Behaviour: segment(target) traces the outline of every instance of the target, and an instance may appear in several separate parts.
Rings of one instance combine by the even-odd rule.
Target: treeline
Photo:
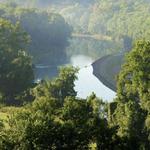
[[[99,41],[93,40],[80,40],[73,38],[70,42],[70,46],[65,52],[69,56],[73,54],[87,54],[95,58],[101,57],[105,55],[115,53],[127,51],[131,49],[132,45],[132,41],[143,38],[149,39],[149,27],[150,21],[149,15],[150,5],[149,1],[145,0],[135,1],[137,0],[130,0],[126,1],[122,0],[118,1],[111,0],[81,1],[82,0],[74,1],[70,0],[60,1],[55,1],[47,0],[43,2],[42,0],[38,0],[24,1],[12,0],[14,1],[6,1],[13,5],[17,4],[23,8],[37,8],[47,13],[48,11],[51,15],[55,13],[62,15],[65,19],[68,25],[72,26],[73,32],[77,33],[88,34],[96,34],[110,37],[111,40],[107,40],[107,39]],[[64,40],[66,36],[66,32],[69,32],[67,27],[65,25],[64,32]],[[63,48],[59,48],[54,46],[54,49],[65,49]],[[76,45],[81,45],[80,51],[79,49]],[[39,19],[44,22],[44,19],[40,18]],[[36,24],[39,24],[37,20]],[[90,55],[94,53],[96,55]],[[32,17],[35,18],[34,14]],[[59,21],[58,24],[61,24]],[[85,5],[85,3],[89,5]],[[63,20],[62,24],[64,24]],[[7,10],[7,8],[4,9]]]
[[[142,150],[140,149],[148,150],[150,146],[150,142],[149,138],[150,134],[150,104],[149,106],[150,88],[150,41],[141,40],[136,42],[134,47],[130,53],[126,57],[126,62],[123,66],[118,78],[118,85],[117,96],[112,103],[107,103],[102,101],[93,94],[85,99],[78,98],[74,89],[74,82],[77,78],[76,74],[79,70],[71,67],[61,68],[58,77],[50,81],[46,80],[41,81],[39,84],[28,84],[28,86],[24,88],[24,97],[21,90],[15,93],[15,89],[20,89],[15,85],[13,85],[14,90],[12,91],[11,98],[7,92],[2,91],[4,85],[0,83],[0,92],[3,93],[1,100],[6,100],[6,96],[11,101],[3,101],[3,104],[8,105],[7,107],[1,106],[0,112],[1,116],[0,125],[0,149],[27,149],[31,150],[42,149],[80,149],[117,150],[127,149],[130,150]],[[19,67],[21,63],[14,63],[22,56],[22,60],[29,57],[22,51],[18,51],[18,58],[13,60],[9,59],[6,61],[3,60],[7,65],[14,64]],[[29,102],[21,107],[8,107],[12,100],[21,102],[20,105],[24,102]],[[5,72],[0,71],[0,77],[3,76],[10,78],[10,82],[14,80],[11,75],[12,72],[9,67],[8,74],[4,74]],[[10,48],[8,52],[3,48],[5,53],[8,54],[12,52],[16,53],[16,49]],[[30,59],[25,62],[28,64],[26,69],[27,73],[30,69]],[[9,89],[11,85],[7,84],[5,88]],[[20,73],[24,67],[24,64],[20,69]],[[12,99],[12,94],[14,98],[19,97],[19,99]],[[18,77],[17,73],[12,75]],[[18,26],[12,26],[13,28]],[[19,82],[19,77],[17,82]]]
[[[27,33],[22,30],[18,22],[14,26],[11,22],[1,18],[0,21],[0,72],[0,96],[1,102],[3,102],[9,104],[18,104],[16,100],[19,93],[21,96],[21,92],[24,96],[23,92],[32,86],[34,80],[33,65],[31,57],[27,52],[26,48],[29,41],[29,37]]]
[[[50,50],[56,50],[57,46],[65,46],[61,42],[63,36],[60,34],[62,30],[56,29],[58,22],[64,23],[65,27],[68,26],[59,15],[53,14],[50,15],[33,10],[19,9],[15,6],[9,7],[3,4],[1,9],[0,30],[0,99],[1,103],[0,114],[0,149],[5,150],[20,150],[30,149],[28,150],[59,149],[77,149],[120,150],[134,150],[149,150],[150,146],[150,71],[150,42],[147,40],[140,40],[135,43],[131,52],[126,56],[126,60],[118,76],[117,91],[117,96],[113,103],[107,103],[102,101],[93,94],[85,99],[78,98],[74,89],[74,82],[77,78],[76,74],[79,70],[71,67],[61,68],[58,77],[52,80],[43,80],[37,84],[32,81],[34,80],[32,59],[30,55],[36,55],[35,49],[40,53],[40,48],[43,43],[40,42],[42,35],[46,39],[45,35],[49,36],[49,32],[44,29],[49,29],[49,21],[52,22],[51,34],[53,35],[49,46]],[[30,36],[36,44],[27,46],[30,41]],[[53,37],[58,34],[60,45],[54,39]],[[42,62],[37,58],[41,57],[35,56],[35,62]],[[50,53],[49,56],[53,59],[54,55]],[[39,16],[43,20],[37,21]],[[102,3],[109,1],[100,1]],[[67,35],[64,41],[67,41]],[[38,35],[36,31],[40,31]],[[29,19],[33,20],[31,23]],[[10,20],[9,22],[6,18]]]
[[[83,6],[81,1],[77,3],[75,4],[77,5],[70,5],[62,8],[61,13],[67,20],[71,20],[69,22],[75,27],[76,31],[82,32],[97,33],[105,35],[108,35],[115,39],[119,38],[118,40],[123,36],[128,36],[134,39],[145,37],[145,38],[149,36],[149,14],[150,2],[147,0],[142,0],[138,1],[134,0],[130,0],[126,1],[122,0],[118,1],[112,0],[96,0],[98,1],[94,1],[94,5],[93,3],[88,6],[90,7],[85,7]],[[73,16],[77,16],[76,17],[75,21]]]
[[[61,15],[54,13],[48,13],[45,11],[41,11],[36,9],[26,8],[22,8],[17,5],[17,4],[13,3],[9,3],[7,4],[1,4],[0,7],[0,15],[1,17],[9,20],[14,24],[18,22],[19,22],[22,29],[28,33],[30,37],[30,42],[28,46],[28,50],[29,54],[33,57],[33,62],[37,64],[41,64],[56,65],[64,63],[66,60],[66,53],[65,49],[68,44],[68,40],[70,37],[72,28],[69,26]]]
[[[149,138],[150,134],[150,107],[149,103],[150,93],[150,42],[143,40],[136,42],[131,52],[126,57],[126,61],[118,77],[118,81],[117,98],[111,103],[104,102],[98,98],[93,94],[85,99],[78,98],[75,90],[74,89],[74,82],[77,78],[76,74],[78,69],[71,67],[61,68],[58,77],[52,80],[43,80],[37,84],[33,83],[34,76],[33,75],[32,62],[25,46],[29,39],[27,33],[22,30],[18,23],[13,25],[11,22],[4,19],[0,19],[0,72],[0,99],[1,103],[0,114],[0,149],[4,150],[9,149],[27,149],[31,150],[36,149],[92,149],[113,150],[120,149],[139,150],[141,149],[148,150],[150,146],[150,142]]]
[[[76,32],[86,34],[93,34],[106,35],[110,37],[111,37],[112,41],[107,40],[101,41],[100,45],[98,40],[98,42],[93,42],[93,46],[94,44],[96,46],[91,49],[89,46],[88,50],[94,52],[96,57],[97,56],[101,57],[103,53],[108,54],[131,50],[132,45],[132,41],[137,40],[142,38],[149,39],[149,32],[150,18],[149,14],[150,6],[150,2],[147,0],[142,0],[138,1],[134,0],[130,0],[126,1],[122,0],[118,1],[112,0],[98,0],[88,6],[83,6],[80,2],[75,5],[70,5],[65,7],[59,8],[57,10],[74,28],[74,32]],[[80,45],[79,41],[75,40],[73,42],[79,43],[76,45]],[[87,47],[82,47],[83,51]],[[86,44],[90,41],[87,41],[85,45],[88,45]],[[74,52],[75,48],[71,51]],[[99,48],[94,48],[97,46]],[[110,48],[113,47],[113,50]],[[51,10],[50,6],[49,9]],[[106,42],[106,47],[105,45]]]

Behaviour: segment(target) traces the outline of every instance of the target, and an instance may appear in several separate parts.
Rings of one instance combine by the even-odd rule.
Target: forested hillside
[[[69,56],[73,54],[80,53],[87,54],[95,58],[98,58],[108,54],[130,50],[132,46],[132,41],[143,38],[149,39],[149,29],[150,19],[149,15],[150,7],[150,2],[146,0],[142,0],[138,1],[134,0],[123,1],[125,0],[115,1],[111,0],[83,1],[80,0],[76,1],[67,0],[63,1],[56,1],[46,0],[43,4],[43,0],[38,0],[24,1],[14,0],[13,2],[9,0],[5,2],[10,2],[14,6],[16,2],[20,7],[25,8],[38,8],[43,11],[49,12],[49,14],[57,13],[64,17],[66,22],[72,27],[74,33],[79,33],[83,35],[93,35],[96,37],[109,37],[100,39],[102,40],[88,39],[79,39],[73,38],[70,42],[70,47],[66,50],[64,50]],[[68,29],[67,25],[65,30],[58,32],[64,34],[61,36],[68,39],[69,32],[67,35]],[[66,49],[63,47],[59,48],[54,45],[54,49]],[[61,24],[60,18],[58,24],[62,25],[64,24],[63,20]],[[37,24],[38,22],[33,21],[33,25]],[[76,45],[81,45],[80,48],[78,46],[76,49]],[[29,17],[35,17],[34,14],[32,15]],[[41,20],[39,15],[39,18],[37,19]],[[42,19],[42,20],[44,24],[44,19]],[[11,12],[13,11],[11,8]]]
[[[63,17],[58,14],[54,13],[49,13],[37,10],[38,9],[24,8],[18,7],[17,5],[12,3],[9,3],[4,5],[0,5],[0,13],[2,18],[10,19],[12,23],[14,23],[19,22],[22,28],[23,29],[29,34],[30,38],[29,49],[28,48],[30,55],[34,57],[33,58],[34,63],[38,64],[39,63],[52,65],[57,64],[61,64],[65,62],[67,58],[66,59],[66,54],[65,49],[68,44],[68,40],[70,36],[71,32],[71,28],[65,21]],[[58,60],[57,57],[61,57]],[[52,56],[53,53],[53,58]]]
[[[44,2],[41,0],[9,0],[5,1],[0,1],[0,150],[150,150],[150,38],[149,34],[150,30],[150,4],[149,0],[118,0],[81,0],[45,0]],[[60,67],[59,74],[52,79],[44,78],[35,83],[35,69],[36,65],[59,66],[65,64],[71,55],[76,54],[86,54],[96,59],[108,54],[115,54],[126,54],[125,59],[120,72],[117,76],[117,91],[116,96],[112,102],[108,102],[103,100],[92,93],[85,98],[78,97],[75,88],[75,81],[78,80],[77,74],[80,70],[71,66]],[[114,63],[113,61],[108,64],[110,68]],[[53,69],[50,67],[49,72]]]
[[[18,93],[19,101],[33,101],[21,107],[7,107],[1,106],[0,112],[1,116],[0,133],[1,134],[0,141],[0,148],[3,149],[39,149],[77,149],[114,150],[118,149],[133,150],[133,149],[138,150],[143,149],[148,150],[150,146],[149,136],[150,134],[149,100],[150,94],[149,90],[150,88],[149,76],[150,72],[150,41],[137,41],[135,46],[126,58],[126,62],[123,67],[118,77],[118,83],[117,98],[111,103],[104,102],[98,98],[93,94],[85,99],[77,98],[74,88],[74,82],[77,78],[76,74],[78,70],[72,67],[66,68],[62,68],[58,77],[50,81],[44,80],[40,83],[31,87],[30,85],[30,94],[26,92],[26,99]],[[5,100],[5,104],[11,104],[6,101]],[[8,84],[6,88],[10,88]],[[3,101],[4,97],[1,98]]]
[[[143,38],[149,39],[149,31],[150,19],[149,15],[150,7],[150,2],[146,0],[139,0],[141,1],[132,0],[126,1],[122,0],[118,1],[108,0],[99,0],[89,4],[88,6],[84,5],[83,6],[81,1],[75,4],[59,7],[54,9],[63,16],[64,16],[68,23],[72,25],[75,33],[81,33],[85,34],[107,36],[111,38],[111,41],[106,39],[99,41],[92,42],[93,47],[91,49],[91,44],[88,44],[89,41],[84,41],[88,47],[82,47],[82,50],[87,49],[96,54],[94,55],[100,57],[104,55],[117,52],[131,49],[132,45],[132,41]],[[77,40],[73,40],[73,44],[75,42],[77,46],[81,43]],[[49,6],[49,11],[53,10],[51,6]],[[77,49],[73,48],[73,52]]]

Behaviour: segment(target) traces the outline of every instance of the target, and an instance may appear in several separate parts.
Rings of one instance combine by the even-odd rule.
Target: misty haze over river
[[[80,69],[78,75],[78,80],[75,81],[75,89],[77,92],[77,96],[81,98],[85,98],[91,94],[93,92],[99,97],[103,99],[108,101],[112,101],[116,94],[111,90],[101,83],[93,74],[93,69],[92,65],[91,65],[93,61],[91,57],[83,55],[73,55],[70,60],[70,64],[76,67],[79,67]],[[52,66],[36,66],[36,70],[35,75],[36,73],[36,79],[41,78],[39,77],[51,78],[56,76],[57,74],[57,68]]]

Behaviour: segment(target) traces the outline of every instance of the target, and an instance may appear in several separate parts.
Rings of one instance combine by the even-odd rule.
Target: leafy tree
[[[135,101],[139,104],[140,104],[142,108],[148,111],[149,110],[149,106],[147,105],[149,102],[149,89],[150,83],[149,79],[150,69],[150,42],[148,41],[137,41],[135,45],[131,52],[127,55],[126,63],[122,66],[122,69],[119,75],[118,80],[118,96],[120,101],[126,101],[130,100]]]
[[[34,78],[32,67],[31,57],[26,53],[25,49],[29,39],[28,35],[21,29],[18,23],[14,25],[10,23],[10,22],[3,19],[0,19],[0,68],[0,91],[5,98],[4,98],[8,103],[12,103],[13,100],[16,95],[21,93],[25,90],[31,86]]]
[[[60,72],[58,76],[53,80],[52,81],[44,80],[37,86],[33,92],[34,92],[35,97],[38,97],[36,98],[43,96],[49,97],[53,97],[58,99],[62,101],[63,101],[66,96],[76,96],[76,91],[74,89],[74,82],[77,78],[76,74],[78,70],[77,68],[69,67],[62,67],[60,68]]]
[[[125,64],[122,67],[122,69],[118,77],[118,87],[117,96],[118,94],[117,103],[118,101],[117,108],[115,113],[117,121],[115,120],[117,123],[119,127],[118,134],[122,137],[126,137],[130,140],[129,141],[128,145],[131,149],[136,147],[138,149],[142,146],[146,148],[149,147],[148,136],[149,131],[145,129],[148,128],[149,130],[149,126],[146,127],[145,125],[146,118],[149,118],[149,111],[150,83],[149,77],[150,71],[150,42],[148,41],[143,40],[141,41],[137,41],[134,47],[130,53],[127,56]]]
[[[5,149],[30,149],[34,150],[39,149],[85,149],[89,149],[89,145],[93,142],[98,149],[107,149],[111,147],[111,143],[113,146],[115,140],[111,140],[115,131],[108,127],[107,121],[105,117],[104,104],[93,94],[85,100],[86,99],[80,99],[75,97],[71,89],[73,85],[72,80],[73,82],[75,78],[76,69],[70,68],[63,68],[60,73],[59,77],[53,81],[53,86],[49,87],[50,88],[40,86],[38,89],[36,97],[34,102],[23,107],[18,110],[11,115],[8,120],[9,128],[0,132],[2,136],[0,139],[0,148]],[[68,89],[68,93],[64,92],[64,95],[61,97],[56,93],[52,95],[52,87],[56,84],[55,90],[64,88]],[[57,85],[57,79],[62,78],[62,84]],[[41,87],[41,92],[39,89]],[[71,94],[69,91],[71,90]]]
[[[68,45],[68,41],[71,35],[72,28],[71,28],[62,16],[57,13],[52,12],[44,11],[37,9],[28,7],[24,7],[24,8],[19,5],[15,4],[13,0],[13,4],[12,2],[7,4],[1,4],[0,7],[1,17],[11,20],[11,22],[15,23],[18,21],[20,22],[20,26],[30,35],[31,39],[31,41],[28,48],[28,51],[31,56],[33,56],[33,62],[37,64],[54,65],[56,66],[66,62],[66,53],[65,49]],[[23,1],[21,1],[23,2],[19,1],[21,3],[27,3]],[[29,4],[31,4],[31,1],[29,1]]]
[[[9,120],[10,126],[11,128],[5,131],[1,132],[3,138],[0,141],[0,146],[4,149],[9,149],[11,146],[11,149],[54,149],[84,149],[88,149],[90,143],[96,143],[98,148],[106,149],[110,147],[112,142],[112,136],[113,132],[108,128],[107,121],[104,119],[100,118],[99,113],[95,113],[94,107],[98,107],[98,100],[90,99],[92,101],[93,105],[87,101],[80,99],[76,99],[73,97],[66,97],[64,101],[63,106],[59,104],[58,99],[42,97],[34,101],[31,105],[27,105],[26,107],[21,109],[14,114]]]
[[[25,30],[31,37],[32,40],[29,48],[29,52],[33,57],[34,55],[34,62],[37,63],[47,64],[54,65],[60,64],[66,60],[66,56],[65,49],[68,44],[68,37],[69,39],[71,33],[71,29],[67,23],[65,22],[64,18],[57,14],[53,13],[49,14],[45,12],[40,12],[36,10],[32,9],[17,9],[17,15],[16,20],[20,20],[21,25]],[[60,57],[60,59],[56,58]]]

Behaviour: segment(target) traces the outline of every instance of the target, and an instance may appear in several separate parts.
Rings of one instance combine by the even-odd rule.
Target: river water
[[[75,89],[77,92],[77,96],[81,98],[85,98],[91,94],[93,92],[99,97],[103,99],[103,100],[112,101],[116,94],[111,90],[102,84],[93,74],[93,69],[92,65],[91,65],[94,60],[88,56],[82,55],[73,55],[70,60],[70,64],[76,67],[79,67],[80,69],[78,75],[78,80],[75,81]],[[35,76],[37,81],[43,78],[52,78],[56,76],[57,74],[57,68],[53,66],[47,66],[37,65],[36,68],[35,72]]]
[[[91,65],[93,61],[90,57],[82,55],[74,55],[76,56],[72,56],[71,59],[70,63],[74,66],[76,67],[76,66],[80,68],[78,75],[78,79],[79,80],[75,81],[75,89],[78,93],[77,94],[78,97],[85,98],[91,94],[93,92],[99,97],[103,99],[103,100],[112,101],[115,97],[116,93],[112,91],[112,90],[108,88],[99,81],[93,74],[93,69],[92,65]]]

